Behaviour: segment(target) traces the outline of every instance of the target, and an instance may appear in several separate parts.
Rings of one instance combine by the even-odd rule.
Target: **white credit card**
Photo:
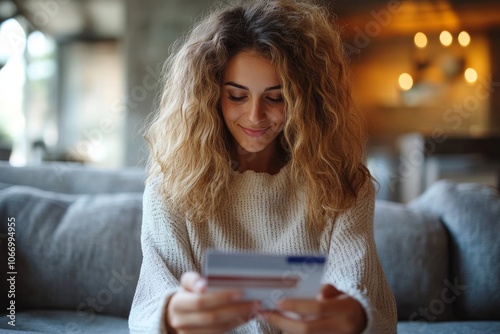
[[[245,300],[259,300],[266,309],[273,309],[276,302],[283,298],[314,298],[320,290],[321,281],[326,258],[322,255],[315,254],[297,255],[285,255],[250,253],[232,253],[213,251],[207,251],[206,255],[205,274],[208,290],[213,291],[225,289],[243,289]]]

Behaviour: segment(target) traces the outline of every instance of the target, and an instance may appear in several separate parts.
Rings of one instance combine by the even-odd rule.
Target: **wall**
[[[125,41],[127,85],[126,89],[125,106],[127,111],[126,146],[125,165],[130,166],[144,165],[147,154],[147,146],[142,137],[143,129],[152,112],[156,108],[155,100],[158,95],[157,86],[161,71],[161,67],[168,55],[169,46],[183,33],[189,30],[197,17],[211,5],[212,1],[202,0],[126,0],[126,28]]]
[[[123,128],[125,123],[123,111],[117,103],[122,97],[124,77],[123,73],[122,50],[119,41],[110,41],[90,42],[77,41],[60,44],[58,49],[59,69],[59,114],[57,118],[60,131],[57,152],[61,152],[65,156],[56,158],[74,161],[80,161],[105,167],[118,167],[123,159],[123,154],[125,147],[122,140]]]

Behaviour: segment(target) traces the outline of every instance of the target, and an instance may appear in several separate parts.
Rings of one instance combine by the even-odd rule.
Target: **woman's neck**
[[[239,172],[250,170],[260,173],[268,173],[272,175],[277,174],[286,163],[284,159],[280,158],[281,154],[279,154],[280,148],[276,147],[278,146],[277,141],[275,143],[270,145],[260,152],[248,152],[236,143],[235,148],[233,153],[234,169]]]

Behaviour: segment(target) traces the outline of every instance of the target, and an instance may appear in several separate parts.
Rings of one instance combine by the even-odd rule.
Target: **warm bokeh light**
[[[472,68],[467,68],[464,73],[464,76],[467,82],[471,83],[475,83],[477,81],[478,77],[477,71]]]
[[[419,32],[415,34],[414,41],[415,45],[420,48],[424,48],[427,44],[427,38],[425,34],[421,32]]]
[[[453,38],[450,32],[446,31],[442,31],[439,37],[441,43],[445,46],[449,46],[452,44]]]
[[[462,31],[459,35],[458,37],[458,41],[460,45],[464,47],[468,46],[471,40],[470,36],[466,31]]]
[[[411,89],[413,85],[413,79],[411,75],[407,73],[402,73],[399,77],[399,84],[401,88],[401,89],[406,91]]]

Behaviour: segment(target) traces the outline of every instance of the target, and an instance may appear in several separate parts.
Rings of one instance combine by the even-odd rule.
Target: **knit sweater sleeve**
[[[375,246],[373,228],[374,206],[374,188],[371,180],[360,192],[355,206],[342,214],[338,218],[334,223],[330,240],[328,259],[324,277],[324,283],[328,283],[359,301],[366,311],[368,322],[363,334],[374,333],[396,333],[397,317],[395,300],[386,279],[377,254]]]
[[[143,217],[141,235],[141,244],[143,256],[143,260],[129,318],[129,328],[131,333],[165,333],[164,309],[168,300],[179,287],[180,276],[187,271],[192,271],[194,267],[191,249],[185,223],[182,219],[177,218],[164,207],[159,187],[160,181],[156,180],[147,184],[144,192],[143,203]]]

